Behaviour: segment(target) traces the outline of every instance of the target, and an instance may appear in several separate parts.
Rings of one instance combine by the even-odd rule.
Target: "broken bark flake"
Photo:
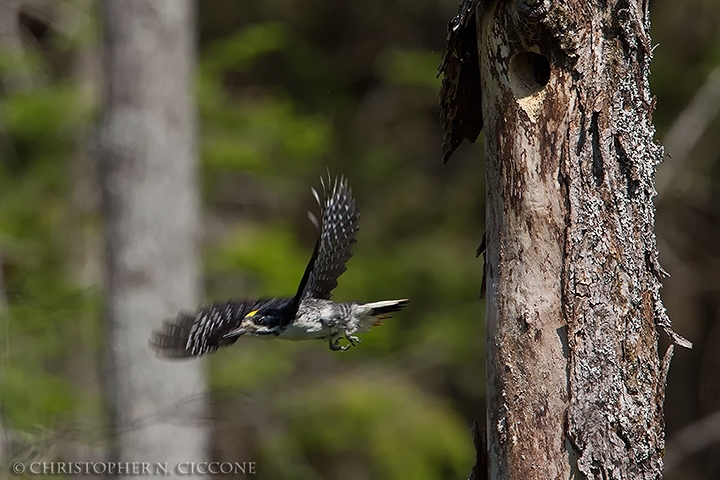
[[[480,82],[475,12],[481,0],[463,0],[459,7],[458,13],[448,25],[448,34],[439,74],[444,74],[440,96],[440,121],[444,136],[442,148],[443,163],[446,163],[452,154],[464,140],[474,143],[483,127],[481,94],[479,86]]]
[[[486,242],[486,233],[484,233],[481,242],[480,246],[476,249],[476,259],[481,255],[483,256],[483,269],[481,285],[480,293],[479,298],[484,299],[486,294],[487,282],[487,265]]]
[[[485,426],[481,426],[479,422],[475,420],[472,426],[472,434],[474,446],[476,453],[476,460],[468,480],[488,480],[488,474],[487,439]]]

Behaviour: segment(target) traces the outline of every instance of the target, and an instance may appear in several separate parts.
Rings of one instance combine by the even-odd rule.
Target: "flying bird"
[[[332,291],[337,285],[337,280],[346,270],[346,263],[352,256],[351,249],[358,231],[359,214],[347,180],[343,177],[332,179],[328,177],[327,185],[321,177],[322,197],[313,187],[312,192],[320,207],[320,222],[309,212],[310,219],[320,231],[314,250],[295,295],[291,297],[229,301],[225,303],[215,303],[201,308],[193,313],[181,313],[177,318],[164,321],[162,327],[152,332],[149,345],[162,357],[197,357],[234,343],[243,335],[274,337],[291,340],[321,339],[327,341],[331,350],[345,350],[361,342],[355,334],[365,332],[408,304],[408,299],[382,301],[367,303],[349,302],[337,303],[330,300]],[[343,337],[348,343],[340,346]]]

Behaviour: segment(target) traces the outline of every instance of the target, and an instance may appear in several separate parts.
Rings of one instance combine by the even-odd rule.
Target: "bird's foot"
[[[334,351],[345,351],[349,349],[351,345],[342,345],[344,346],[339,345],[340,338],[331,338],[329,341],[329,348]]]
[[[362,343],[362,340],[356,336],[346,334],[345,337],[348,342],[353,346],[355,346],[358,344]]]

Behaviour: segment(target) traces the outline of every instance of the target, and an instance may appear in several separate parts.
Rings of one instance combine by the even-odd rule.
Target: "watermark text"
[[[257,474],[256,462],[181,462],[175,465],[170,465],[166,462],[26,462],[15,462],[11,468],[12,473],[19,475],[24,474],[32,476],[88,475],[104,475],[113,476],[118,475],[141,476],[184,475],[190,476],[199,475],[221,476],[226,475],[253,475]]]

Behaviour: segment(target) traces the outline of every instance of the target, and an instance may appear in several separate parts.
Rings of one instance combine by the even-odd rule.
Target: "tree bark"
[[[568,397],[566,324],[562,311],[563,240],[565,227],[565,200],[559,180],[560,156],[556,148],[564,143],[566,132],[567,73],[553,68],[553,81],[543,85],[534,78],[544,67],[549,75],[551,52],[545,52],[546,57],[526,49],[510,21],[509,2],[499,2],[488,6],[478,25],[484,123],[486,131],[487,219],[487,378],[490,478],[535,479],[570,478],[572,463],[565,441],[565,419]]]
[[[652,50],[649,35],[648,2],[621,0],[591,3],[579,0],[553,1],[464,1],[451,25],[448,43],[476,27],[482,101],[469,99],[482,108],[482,120],[461,118],[441,101],[444,125],[484,124],[487,180],[487,368],[489,476],[494,479],[546,479],[550,478],[645,479],[662,477],[664,444],[663,407],[666,375],[673,348],[659,361],[657,327],[662,327],[676,344],[692,346],[673,332],[659,293],[664,272],[659,264],[654,227],[654,176],[664,151],[653,139],[655,131],[651,120],[654,104],[648,80]],[[446,51],[444,64],[460,63],[467,70],[472,64],[466,52]],[[443,93],[461,101],[457,86],[464,85],[451,72],[443,85]],[[445,139],[472,138],[445,130]],[[453,152],[457,140],[444,152]]]
[[[648,82],[651,49],[647,3],[621,1],[593,4],[579,2],[491,2],[479,18],[479,45],[486,138],[488,189],[488,377],[491,478],[568,478],[578,472],[586,478],[661,478],[664,443],[663,408],[665,380],[658,353],[656,325],[670,327],[659,293],[663,271],[659,264],[654,231],[654,174],[664,152],[655,141],[651,117],[654,106]]]
[[[114,458],[123,461],[167,462],[170,469],[179,463],[207,459],[207,431],[185,415],[205,417],[203,362],[173,363],[156,359],[147,346],[151,330],[162,318],[174,316],[183,308],[195,309],[199,297],[197,241],[199,214],[195,113],[192,100],[195,48],[193,3],[189,0],[105,0],[103,4],[104,80],[105,107],[101,144],[101,169],[104,211],[106,219],[106,304],[108,347],[108,397],[112,410],[115,440]],[[194,411],[175,416],[175,405],[183,403],[185,409],[191,398]]]

